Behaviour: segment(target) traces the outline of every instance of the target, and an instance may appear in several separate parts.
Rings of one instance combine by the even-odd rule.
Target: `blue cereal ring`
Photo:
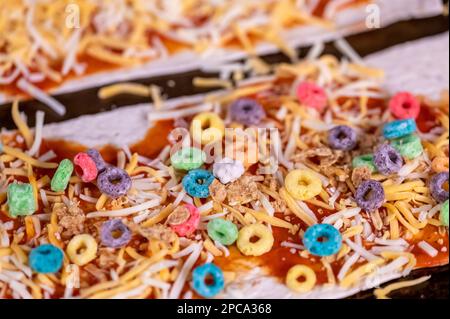
[[[339,231],[331,225],[327,224],[316,224],[309,227],[304,234],[303,243],[309,252],[313,255],[324,257],[324,256],[328,256],[338,253],[342,245],[342,237]]]
[[[29,259],[29,264],[32,269],[36,272],[45,274],[58,272],[61,268],[63,263],[63,252],[57,247],[53,245],[49,244],[45,244],[39,246],[35,248],[30,252]]]
[[[192,285],[193,289],[200,295],[206,298],[210,298],[216,296],[219,292],[223,290],[224,286],[224,276],[222,270],[217,266],[211,263],[206,263],[206,264],[199,266],[193,270],[192,277],[193,278]],[[212,277],[212,283],[207,285],[206,281],[207,277]]]
[[[193,197],[202,198],[206,198],[210,196],[209,188],[210,184],[214,181],[214,175],[210,172],[206,170],[200,169],[196,169],[188,172],[188,173],[183,179],[182,183],[184,188],[187,193]]]
[[[394,139],[409,135],[415,132],[417,128],[416,123],[414,119],[406,119],[404,120],[398,120],[390,122],[384,125],[383,130],[383,134],[386,139]]]

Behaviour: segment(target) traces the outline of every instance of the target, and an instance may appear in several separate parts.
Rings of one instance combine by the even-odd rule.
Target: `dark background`
[[[394,45],[445,32],[449,29],[448,17],[443,16],[396,23],[386,28],[371,31],[345,38],[359,54],[363,56],[385,49]],[[116,108],[139,103],[148,102],[148,98],[142,98],[130,96],[119,96],[111,100],[101,100],[96,97],[99,86],[73,93],[63,94],[54,96],[67,107],[67,113],[64,117],[60,117],[51,112],[46,113],[46,123],[63,121],[87,114],[93,114],[110,110]],[[442,298],[449,299],[449,266],[441,267],[414,271],[409,277],[401,280],[417,278],[424,275],[432,274],[431,279],[418,286],[403,289],[391,293],[390,296],[394,298],[412,298],[431,299]],[[208,77],[214,77],[218,75],[210,73],[206,74],[196,71],[185,73],[137,80],[133,82],[160,86],[165,97],[172,98],[206,92],[210,90],[196,88],[192,86],[192,79],[197,76]],[[28,115],[29,124],[34,125],[34,115],[37,110],[48,110],[44,105],[37,101],[23,101],[20,108]],[[15,128],[10,113],[10,104],[0,105],[0,126],[9,129]],[[269,63],[276,63],[289,60],[284,56],[279,54],[266,55],[262,58]],[[342,54],[331,44],[327,44],[324,52],[338,56]],[[373,298],[373,291],[364,291],[351,298]],[[304,56],[309,48],[300,48],[299,52],[300,56]],[[176,85],[172,87],[167,86],[167,80],[174,80]]]

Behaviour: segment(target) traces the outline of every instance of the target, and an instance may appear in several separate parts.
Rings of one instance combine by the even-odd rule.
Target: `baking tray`
[[[399,22],[388,27],[350,36],[345,38],[359,54],[363,56],[406,42],[438,34],[449,30],[449,22],[447,17],[442,16],[438,17]],[[67,107],[67,113],[63,118],[49,111],[42,103],[33,100],[21,102],[21,110],[27,114],[30,124],[34,126],[34,115],[37,109],[46,111],[46,123],[59,122],[85,115],[108,111],[119,107],[148,102],[146,98],[127,96],[114,97],[114,100],[98,100],[97,93],[100,87],[94,87],[85,90],[54,96]],[[411,275],[401,280],[406,280],[430,274],[432,275],[431,279],[417,286],[396,291],[389,295],[394,298],[421,299],[427,298],[436,299],[448,299],[449,293],[450,271],[448,266],[413,271]],[[163,95],[167,98],[173,98],[207,92],[212,89],[202,89],[192,86],[192,79],[197,76],[206,77],[214,77],[218,75],[211,73],[205,74],[199,71],[193,71],[186,73],[134,80],[133,82],[149,85],[153,84],[161,87]],[[11,129],[15,128],[10,114],[11,104],[0,105],[0,127]],[[281,54],[274,54],[261,57],[268,63],[288,62],[287,58]],[[338,56],[342,56],[332,43],[327,43],[324,52]],[[373,298],[373,290],[367,290],[351,297],[363,299]],[[299,56],[304,56],[309,48],[299,48]],[[176,85],[168,85],[169,80],[173,81]]]

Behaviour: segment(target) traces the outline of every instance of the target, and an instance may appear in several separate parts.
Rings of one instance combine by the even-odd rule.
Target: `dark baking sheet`
[[[448,17],[437,17],[396,23],[386,28],[372,31],[348,37],[348,41],[357,52],[363,56],[382,50],[391,46],[448,31],[449,27]],[[98,87],[67,94],[57,95],[56,98],[67,107],[68,113],[63,117],[59,117],[50,111],[46,113],[46,123],[63,121],[83,115],[108,111],[115,108],[139,103],[148,102],[148,99],[126,96],[115,97],[114,100],[98,100],[97,95]],[[401,280],[412,279],[431,274],[431,279],[420,285],[400,290],[389,294],[394,298],[419,298],[448,299],[449,293],[450,272],[448,266],[414,271],[409,277]],[[172,98],[211,91],[192,87],[192,80],[194,76],[215,77],[215,74],[204,74],[197,71],[187,72],[187,73],[150,78],[140,79],[133,82],[157,85],[162,88],[163,94],[168,98]],[[37,110],[49,111],[46,107],[37,101],[26,101],[21,103],[21,108],[28,116],[30,124],[34,126],[34,115]],[[13,129],[14,125],[10,113],[10,104],[0,105],[0,127]],[[278,63],[284,61],[288,61],[286,57],[280,54],[275,54],[262,57],[267,63]],[[356,295],[351,298],[373,298],[373,292],[369,290]],[[338,50],[330,43],[326,45],[325,52],[339,56]],[[309,48],[303,48],[298,50],[302,57]],[[175,81],[175,86],[168,86],[168,80]]]

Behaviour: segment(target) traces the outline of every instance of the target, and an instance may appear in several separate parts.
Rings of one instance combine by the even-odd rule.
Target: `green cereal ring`
[[[60,162],[60,163],[51,181],[51,190],[55,192],[61,192],[66,190],[64,189],[66,189],[73,172],[74,168],[73,164],[70,160],[66,159],[65,159]]]
[[[413,159],[421,155],[423,151],[423,149],[420,138],[415,135],[411,134],[404,137],[397,139],[393,140],[391,144],[402,156],[408,159]]]
[[[183,170],[187,171],[191,170],[196,169],[202,166],[206,159],[206,154],[201,150],[197,148],[190,147],[186,147],[178,151],[171,156],[171,162],[174,168],[178,170]]]
[[[207,225],[207,231],[209,236],[215,241],[217,241],[223,245],[231,245],[237,240],[238,236],[238,230],[237,226],[233,223],[229,221],[219,218],[215,218],[210,221]]]
[[[440,212],[440,220],[443,225],[447,227],[449,226],[449,201],[448,199],[442,204]]]
[[[373,159],[374,158],[373,154],[368,154],[364,155],[358,156],[352,159],[352,167],[355,168],[365,166],[369,168],[372,174],[373,173],[377,170],[374,164]]]
[[[36,204],[32,186],[29,184],[23,184],[13,183],[8,186],[7,191],[7,196],[10,216],[14,217],[21,216],[25,216],[33,214],[36,210]]]

